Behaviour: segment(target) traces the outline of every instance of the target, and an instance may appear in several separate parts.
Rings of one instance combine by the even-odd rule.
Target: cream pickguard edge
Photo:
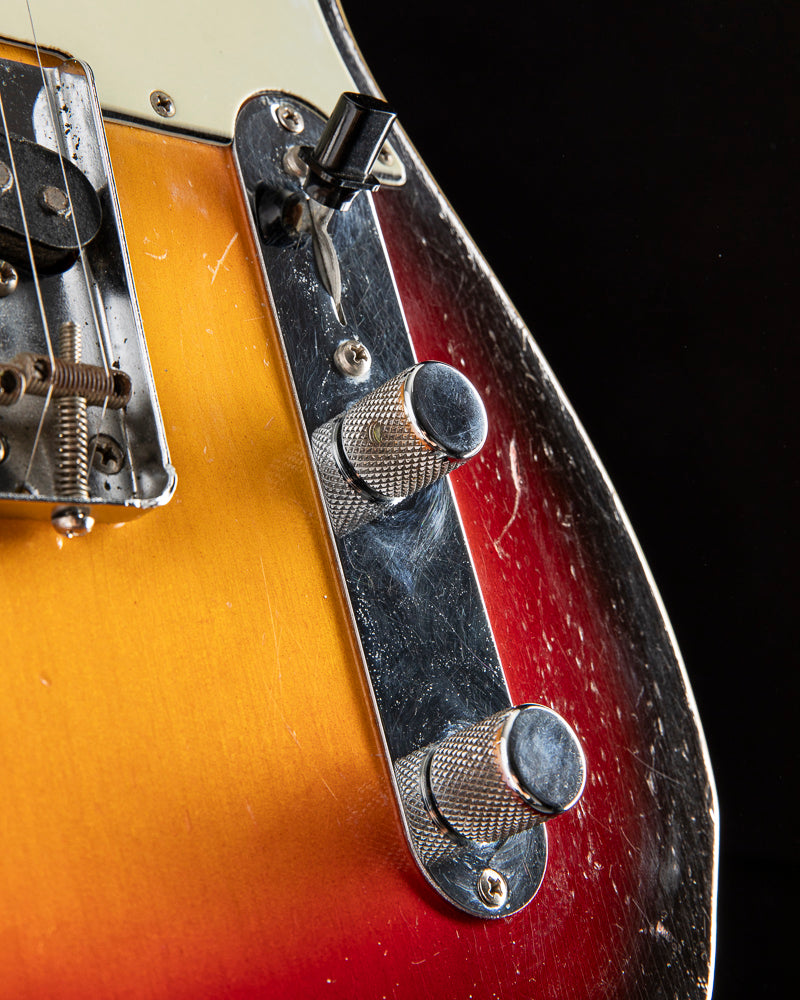
[[[311,0],[228,0],[223,4],[165,4],[156,0],[137,0],[136,4],[72,0],[67,18],[62,0],[29,0],[38,46],[68,53],[90,64],[104,111],[225,140],[231,138],[236,114],[244,100],[263,89],[280,89],[299,94],[325,112],[330,112],[339,94],[355,86],[340,57],[317,4]],[[31,45],[34,39],[26,0],[11,0],[3,11],[3,35]],[[151,106],[150,95],[155,89],[167,92],[175,103],[175,115],[168,120],[158,116]]]

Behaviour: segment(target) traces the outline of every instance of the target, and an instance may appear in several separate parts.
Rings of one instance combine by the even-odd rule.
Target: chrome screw
[[[386,166],[391,165],[394,161],[394,157],[391,150],[388,146],[383,146],[378,155],[379,161]]]
[[[94,518],[90,515],[90,507],[78,506],[64,506],[54,508],[51,517],[51,524],[58,533],[68,538],[83,536],[89,533],[94,525]]]
[[[70,208],[70,204],[68,196],[64,191],[57,187],[53,186],[46,186],[40,193],[39,199],[42,207],[51,213],[60,217],[65,217],[69,214]]]
[[[0,434],[0,465],[4,462],[8,456],[9,448],[7,439],[4,435]]]
[[[176,112],[175,103],[169,94],[161,90],[153,90],[150,95],[150,102],[153,109],[160,117],[169,118],[173,117]]]
[[[0,298],[6,297],[14,292],[17,287],[18,281],[18,274],[15,268],[8,262],[4,260],[0,260]]]
[[[125,463],[125,456],[121,446],[112,436],[105,434],[99,434],[89,440],[88,447],[89,454],[93,456],[93,467],[103,474],[114,475],[121,471]]]
[[[283,104],[277,107],[275,114],[277,121],[284,129],[293,134],[300,134],[304,129],[304,119],[298,110],[289,105]]]
[[[502,874],[491,868],[486,868],[481,872],[477,884],[477,893],[482,902],[490,909],[500,909],[508,900],[508,883]]]
[[[371,365],[371,355],[367,348],[359,341],[349,339],[339,344],[334,353],[333,360],[336,367],[342,374],[356,378],[364,377],[369,372]]]
[[[3,194],[10,190],[13,186],[14,181],[12,172],[5,162],[0,161],[0,194]]]

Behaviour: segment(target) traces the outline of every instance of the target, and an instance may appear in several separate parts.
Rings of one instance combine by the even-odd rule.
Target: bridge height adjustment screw
[[[6,163],[0,161],[0,195],[4,194],[10,190],[13,186],[14,180],[12,172]]]
[[[0,299],[12,294],[16,289],[18,284],[18,273],[11,263],[4,260],[0,260]]]

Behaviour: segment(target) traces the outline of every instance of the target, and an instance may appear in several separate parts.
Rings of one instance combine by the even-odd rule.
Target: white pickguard
[[[340,92],[353,89],[353,83],[336,49],[315,0],[227,0],[199,5],[175,0],[29,0],[39,47],[65,52],[88,63],[93,70],[102,106],[106,111],[228,140],[232,136],[236,113],[244,100],[262,89],[278,89],[299,95],[329,114]],[[32,44],[33,36],[25,0],[4,0],[0,14],[0,36]],[[154,89],[169,93],[177,110],[167,121],[154,113],[149,98]]]

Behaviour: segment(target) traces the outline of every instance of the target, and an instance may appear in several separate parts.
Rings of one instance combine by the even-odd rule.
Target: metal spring
[[[89,500],[89,469],[87,403],[86,398],[73,394],[57,399],[58,426],[57,439],[58,455],[55,474],[55,487],[60,496],[85,501]],[[81,355],[80,328],[76,323],[68,322],[61,325],[59,332],[59,352],[61,360],[73,366],[79,364]]]
[[[47,356],[25,352],[18,355],[0,370],[0,386],[5,373],[22,372],[25,386],[22,391],[35,396],[46,397],[52,385],[52,397],[56,399],[67,397],[83,397],[88,405],[99,406],[106,405],[107,409],[122,409],[129,403],[132,392],[132,383],[130,377],[122,371],[114,370],[107,372],[104,368],[58,357],[52,363]],[[19,397],[5,399],[0,391],[0,404],[16,402]],[[62,324],[68,326],[75,324]]]
[[[88,457],[89,443],[86,401],[80,397],[66,397],[57,400],[58,424],[58,456],[55,474],[56,491],[59,496],[78,500],[89,501],[89,472]]]

